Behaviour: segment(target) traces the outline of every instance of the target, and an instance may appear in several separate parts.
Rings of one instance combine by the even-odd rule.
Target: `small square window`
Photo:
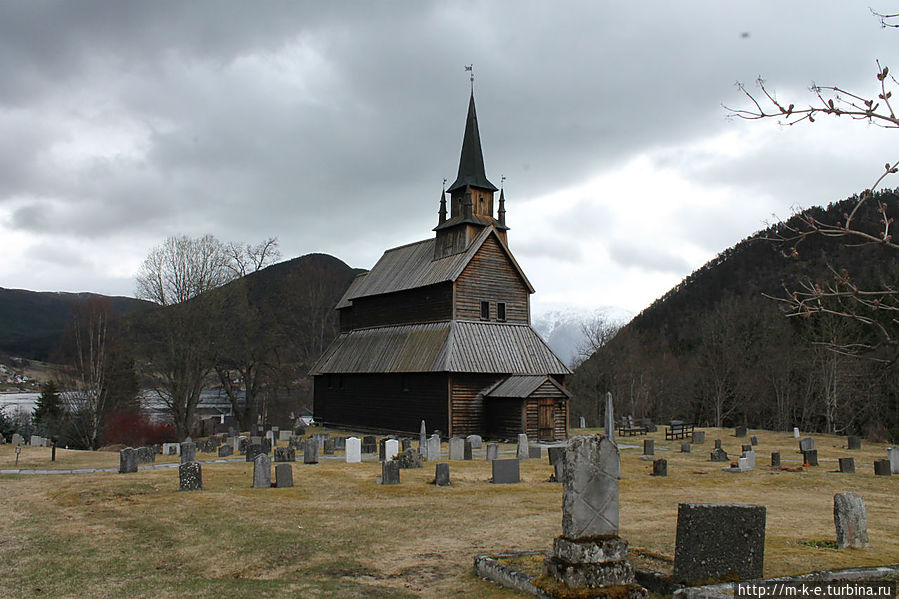
[[[490,316],[490,305],[488,301],[480,301],[480,318],[483,320],[489,320]]]
[[[503,302],[497,302],[497,321],[506,321],[506,304]]]

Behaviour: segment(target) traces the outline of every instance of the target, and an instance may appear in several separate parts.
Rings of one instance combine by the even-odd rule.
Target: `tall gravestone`
[[[440,486],[446,486],[450,484],[450,464],[443,462],[436,464],[435,473],[435,485]]]
[[[253,481],[252,488],[271,488],[271,461],[268,455],[261,453],[254,460]]]
[[[436,433],[432,434],[428,441],[428,451],[427,453],[429,461],[439,461],[441,458],[441,448],[440,437]]]
[[[562,457],[564,464],[562,475],[563,492],[562,511],[562,535],[554,539],[553,554],[544,561],[544,572],[571,587],[587,587],[591,588],[618,587],[615,596],[629,599],[648,598],[647,591],[634,583],[634,567],[626,561],[628,542],[619,537],[619,497],[620,455],[617,445],[606,436],[593,436],[571,438]]]
[[[518,434],[518,439],[517,452],[516,457],[520,460],[524,460],[529,459],[528,440],[527,435],[523,433]]]
[[[346,439],[345,459],[347,463],[361,463],[361,440],[356,437],[352,436]]]
[[[395,439],[388,439],[385,444],[385,460],[394,460],[399,453],[399,441]]]
[[[195,443],[191,442],[182,442],[181,445],[181,463],[184,464],[190,462],[195,462],[196,458],[197,448]]]
[[[606,392],[604,421],[605,427],[605,435],[614,442],[616,441],[615,434],[615,425],[612,396],[610,392]]]
[[[866,507],[864,501],[859,495],[849,492],[834,494],[834,506],[833,510],[837,544],[839,549],[844,549],[848,547],[859,548],[866,548],[870,546],[867,528]]]
[[[472,460],[473,456],[473,449],[472,444],[469,440],[464,440],[463,451],[463,460]]]
[[[674,571],[674,579],[690,583],[712,580],[747,580],[761,578],[763,573],[766,510],[764,506],[737,504],[700,504],[680,503],[678,509]]]
[[[319,444],[317,439],[310,437],[305,440],[304,455],[304,464],[318,464],[318,456]]]
[[[419,452],[423,458],[428,459],[427,452],[427,442],[426,425],[424,419],[421,422],[419,437]]]
[[[654,439],[646,439],[644,442],[643,456],[654,456]]]
[[[400,484],[400,471],[399,464],[394,461],[384,461],[382,464],[382,474],[380,482],[383,485]]]
[[[120,450],[120,464],[119,473],[134,473],[138,471],[138,467],[137,452],[132,448],[128,447]]]
[[[580,415],[579,420],[579,428],[586,428],[586,422],[584,417]]]
[[[460,437],[451,437],[448,442],[449,448],[449,460],[462,460],[464,457],[464,439]]]
[[[202,474],[201,465],[195,461],[180,464],[179,469],[179,489],[182,491],[202,490]]]
[[[722,449],[722,440],[720,439],[716,439],[714,442],[714,448],[717,449]]]
[[[562,472],[564,465],[563,457],[565,452],[565,447],[550,447],[548,450],[548,454],[550,465],[554,467],[554,474],[551,480],[553,482],[562,482]]]
[[[498,452],[499,446],[495,443],[488,443],[486,450],[486,461],[492,461],[498,459]]]
[[[802,451],[804,465],[813,466],[818,466],[818,454],[816,449],[811,449]]]
[[[293,487],[293,474],[292,465],[288,463],[280,463],[275,466],[275,484],[276,488],[282,488]]]

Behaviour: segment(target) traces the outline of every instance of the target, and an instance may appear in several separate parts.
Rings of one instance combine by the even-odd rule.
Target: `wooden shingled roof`
[[[309,374],[348,373],[455,372],[505,374],[571,374],[568,369],[529,325],[464,321],[445,322],[381,327],[350,331],[341,334],[313,367]]]
[[[550,377],[545,375],[514,375],[498,382],[482,394],[486,397],[513,398],[527,398],[543,384],[548,381],[562,393],[567,397],[571,398],[571,393],[556,381]]]
[[[469,245],[466,251],[434,260],[434,238],[387,250],[369,272],[356,277],[336,306],[337,309],[349,307],[353,299],[357,298],[401,291],[455,280],[462,272],[488,238],[493,234],[530,292],[535,291],[514,258],[502,242],[492,226],[486,226]]]

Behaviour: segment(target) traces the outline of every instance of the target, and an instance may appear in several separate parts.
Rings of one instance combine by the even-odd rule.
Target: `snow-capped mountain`
[[[532,307],[532,325],[557,355],[569,366],[573,366],[578,359],[580,351],[587,341],[582,326],[596,318],[604,318],[623,325],[634,316],[633,312],[614,306],[605,306],[592,309],[563,303],[534,303]]]

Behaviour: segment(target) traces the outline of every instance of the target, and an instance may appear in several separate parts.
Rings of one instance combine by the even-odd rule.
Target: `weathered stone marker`
[[[678,509],[674,571],[674,579],[689,583],[735,577],[739,580],[761,578],[763,572],[766,511],[764,506],[734,504],[700,504],[680,503]]]
[[[120,462],[119,473],[134,473],[138,471],[138,464],[136,451],[133,448],[127,447],[120,451]]]
[[[643,456],[650,456],[654,455],[654,439],[645,439],[643,445]]]
[[[427,440],[426,425],[424,420],[421,421],[419,440],[419,452],[424,459],[428,459],[427,450]]]
[[[498,459],[498,452],[499,446],[495,443],[488,443],[486,450],[486,461],[492,461]]]
[[[655,459],[653,462],[652,476],[667,476],[667,459]]]
[[[847,441],[849,450],[860,450],[862,447],[861,437],[854,435],[849,435]]]
[[[691,443],[687,442],[682,442],[681,445],[681,453],[691,453]]]
[[[816,449],[809,449],[811,450],[802,451],[803,457],[803,464],[807,464],[809,466],[818,466],[818,455]]]
[[[234,450],[232,444],[222,444],[218,449],[218,457],[228,457],[233,455]]]
[[[361,462],[361,440],[356,437],[349,437],[346,441],[345,459],[347,463],[357,463]]]
[[[495,459],[491,462],[492,468],[492,478],[491,482],[495,484],[508,484],[520,482],[520,463],[518,459]]]
[[[464,440],[463,453],[463,460],[467,460],[469,461],[473,459],[473,447],[471,442],[467,440]]]
[[[382,464],[382,473],[380,483],[384,485],[400,484],[400,471],[399,464],[394,461],[384,461]]]
[[[481,436],[477,434],[467,435],[466,439],[471,445],[473,449],[482,449],[483,445],[483,440]]]
[[[890,476],[892,473],[890,462],[890,460],[886,459],[878,459],[874,461],[874,474],[880,476]]]
[[[254,460],[253,482],[252,487],[255,488],[271,488],[271,461],[268,455],[264,454],[258,454]]]
[[[714,442],[714,448],[717,449],[722,449],[722,440],[720,439],[716,439]]]
[[[615,422],[614,417],[612,396],[610,392],[607,392],[606,395],[604,421],[606,437],[610,439],[614,442],[616,441],[615,435],[616,433]]]
[[[703,444],[705,441],[705,431],[694,431],[692,438],[692,444]]]
[[[810,437],[808,437],[800,440],[799,448],[801,452],[807,451],[815,449],[814,440]]]
[[[743,426],[740,426],[735,428],[735,436],[739,438],[744,437],[747,435],[747,427]]]
[[[887,458],[889,461],[892,474],[899,474],[899,447],[888,447],[887,452]]]
[[[435,485],[440,486],[446,486],[450,484],[450,464],[443,462],[445,463],[437,463],[435,471]]]
[[[202,490],[202,473],[201,466],[198,462],[194,461],[180,464],[179,469],[179,489],[183,491]]]
[[[451,437],[448,442],[449,448],[449,460],[462,460],[464,457],[464,439],[460,437]]]
[[[274,454],[275,462],[296,462],[296,450],[292,447],[284,446],[274,448]]]
[[[304,453],[304,464],[318,464],[318,457],[319,445],[318,440],[312,437],[308,437],[305,442]]]
[[[280,463],[275,466],[275,484],[276,488],[282,488],[293,487],[293,474],[292,465],[288,463]]]
[[[191,442],[182,442],[181,445],[181,463],[183,464],[196,461],[196,456],[197,448],[195,443]]]
[[[793,435],[794,439],[799,439],[800,437],[800,431],[798,427],[794,427],[793,430]]]
[[[841,473],[855,473],[855,465],[854,458],[850,457],[845,458],[839,458],[839,468]]]
[[[430,461],[439,461],[441,458],[441,444],[439,435],[435,433],[431,435],[428,441],[427,459]]]
[[[542,448],[538,446],[528,446],[528,459],[540,459],[542,456]]]
[[[529,459],[528,440],[527,435],[523,433],[518,434],[518,439],[517,452],[516,457],[520,460],[524,460]]]
[[[262,445],[257,443],[250,443],[246,446],[245,453],[245,462],[253,462],[257,456],[264,453]]]
[[[849,492],[834,494],[834,522],[836,530],[836,539],[838,548],[843,549],[847,547],[866,548],[870,546],[867,528],[866,507],[864,501],[859,495]]]
[[[781,456],[779,451],[771,452],[771,467],[781,467]]]

